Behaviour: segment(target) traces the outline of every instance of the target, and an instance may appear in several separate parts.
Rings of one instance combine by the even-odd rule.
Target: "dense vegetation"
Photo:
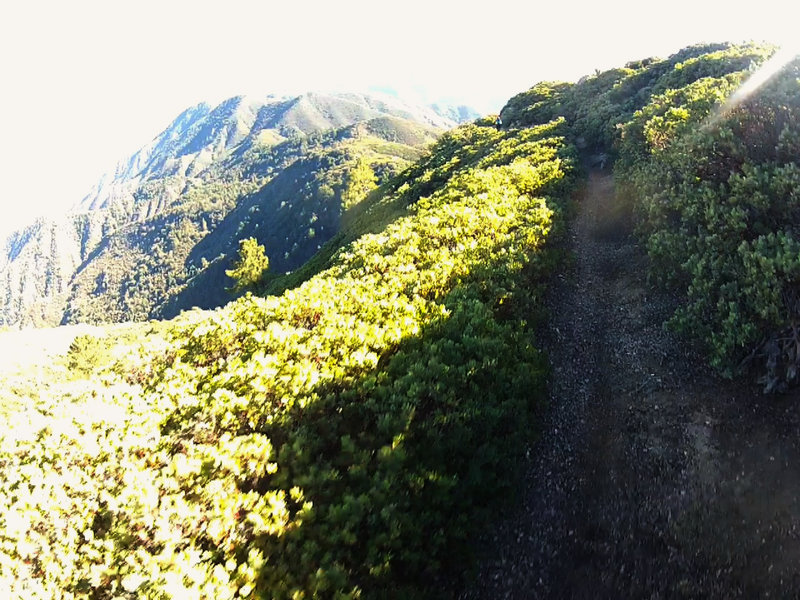
[[[665,60],[649,59],[589,77],[576,84],[543,83],[512,99],[503,112],[504,120],[514,125],[528,125],[559,116],[566,117],[576,144],[595,155],[595,163],[614,160],[618,188],[629,197],[637,217],[638,231],[652,259],[652,279],[675,290],[683,300],[669,324],[703,346],[711,364],[728,376],[737,373],[756,358],[768,392],[797,382],[800,363],[800,290],[800,249],[798,201],[800,133],[800,100],[797,61],[791,63],[747,97],[734,93],[775,51],[774,46],[713,44],[687,48]]]
[[[413,161],[444,129],[454,125],[427,108],[355,94],[326,95],[309,93],[295,98],[234,97],[214,107],[203,104],[187,109],[157,137],[102,177],[72,214],[37,222],[10,237],[0,252],[0,324],[18,327],[76,323],[102,323],[170,317],[194,305],[206,308],[220,306],[231,299],[225,277],[243,237],[256,237],[268,250],[274,275],[296,269],[339,231],[341,214],[357,204],[370,187],[388,180]]]
[[[295,137],[274,145],[246,144],[207,169],[202,178],[190,180],[169,204],[151,217],[122,226],[107,237],[73,279],[64,321],[93,323],[114,322],[176,315],[181,310],[196,306],[207,308],[221,305],[231,299],[225,273],[233,264],[241,238],[254,237],[267,249],[273,274],[297,269],[339,230],[341,216],[357,204],[372,187],[391,178],[421,154],[423,146],[435,139],[434,131],[421,125],[388,117],[336,130]],[[136,192],[142,204],[162,203],[167,178],[147,183]]]
[[[279,296],[242,298],[215,312],[188,312],[167,329],[117,345],[88,338],[77,338],[66,358],[71,380],[14,416],[19,426],[3,433],[0,458],[3,471],[0,492],[0,587],[7,597],[56,598],[402,597],[418,594],[448,565],[461,565],[465,543],[481,513],[510,485],[510,473],[529,433],[531,408],[541,397],[545,366],[532,337],[532,321],[540,307],[541,283],[552,262],[543,245],[561,221],[561,207],[572,186],[574,159],[562,136],[563,120],[516,132],[499,132],[485,125],[467,125],[446,134],[424,158],[391,184],[377,191],[352,224],[356,231],[372,229],[335,251],[326,270]]]
[[[531,409],[542,398],[546,367],[533,335],[546,277],[557,263],[552,241],[561,229],[580,154],[588,163],[611,164],[637,218],[637,229],[651,256],[653,280],[674,289],[683,301],[671,323],[703,343],[713,364],[731,374],[746,356],[764,355],[768,390],[797,379],[800,254],[798,235],[798,64],[793,63],[754,94],[740,99],[732,94],[774,51],[770,47],[716,44],[688,48],[667,59],[646,59],[572,83],[542,83],[512,99],[501,114],[508,128],[498,132],[487,120],[453,129],[422,156],[408,142],[416,133],[381,121],[271,145],[250,144],[215,167],[214,181],[196,183],[194,201],[209,202],[215,186],[247,186],[185,259],[198,267],[193,293],[216,293],[236,282],[270,295],[246,295],[215,311],[192,310],[175,319],[104,337],[76,336],[62,362],[47,366],[44,390],[18,374],[4,376],[0,410],[15,425],[0,433],[0,596],[29,598],[378,598],[430,596],[442,572],[464,569],[469,537],[513,484],[513,466],[532,430]],[[327,201],[338,207],[341,220],[312,258],[288,275],[271,273],[288,256],[271,254],[270,232],[281,231],[284,190],[295,190],[307,210],[296,212],[304,231],[319,228]],[[237,264],[214,261],[212,240],[223,239],[242,248]],[[255,218],[268,205],[271,221]]]
[[[654,278],[685,293],[686,300],[670,322],[678,330],[696,337],[705,347],[712,364],[726,374],[733,374],[758,355],[766,369],[762,379],[768,392],[796,382],[800,360],[800,230],[800,105],[799,64],[795,62],[754,94],[738,102],[725,103],[748,73],[742,72],[720,77],[708,77],[653,98],[646,108],[637,113],[625,129],[618,175],[627,179],[638,199],[641,232],[653,261]]]

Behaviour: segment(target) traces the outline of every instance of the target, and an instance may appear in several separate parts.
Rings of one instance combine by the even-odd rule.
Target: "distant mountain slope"
[[[77,211],[105,208],[114,203],[131,204],[133,191],[141,182],[172,176],[190,176],[198,174],[226,152],[245,141],[273,144],[298,135],[308,135],[342,127],[384,116],[399,117],[442,129],[453,127],[457,122],[430,108],[409,105],[395,98],[380,99],[361,94],[329,94],[310,93],[292,98],[253,98],[245,96],[232,97],[213,108],[204,103],[186,110],[149,144],[118,164],[111,173],[107,173],[76,207]]]
[[[429,108],[358,94],[308,94],[292,98],[233,97],[213,107],[203,103],[186,110],[152,141],[104,175],[94,188],[75,206],[72,214],[51,222],[42,221],[10,237],[0,261],[0,325],[30,325],[146,319],[160,314],[160,307],[168,303],[170,312],[187,307],[178,298],[186,284],[211,266],[216,286],[206,297],[186,296],[186,300],[206,306],[226,301],[224,270],[242,237],[253,235],[267,241],[275,272],[296,268],[337,230],[348,174],[356,165],[367,164],[379,184],[398,172],[444,129],[455,124]],[[225,228],[197,250],[193,248],[220,224]],[[225,218],[242,200],[245,204],[229,219]]]
[[[472,122],[481,117],[482,113],[477,110],[472,106],[468,105],[453,97],[439,98],[435,99],[428,97],[420,101],[425,103],[428,108],[441,117],[460,124]],[[382,85],[384,86],[374,86],[368,89],[370,94],[378,94],[382,97],[394,100],[404,97],[405,94],[392,86]],[[412,95],[419,95],[417,90],[411,90]]]
[[[481,117],[481,114],[470,106],[462,105],[455,106],[441,103],[435,103],[430,106],[436,113],[446,118],[454,121],[458,123],[464,123],[476,120]]]
[[[6,241],[0,260],[0,325],[21,324],[37,326],[61,322],[61,308],[65,302],[73,275],[108,229],[107,216],[101,213],[87,213],[54,220],[39,219],[29,226],[11,235]]]

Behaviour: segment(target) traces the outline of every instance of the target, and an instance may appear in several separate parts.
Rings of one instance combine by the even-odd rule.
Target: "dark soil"
[[[549,408],[543,414],[539,440],[530,449],[518,508],[501,518],[478,543],[481,560],[476,578],[461,595],[461,599],[586,598],[701,598],[800,597],[800,395],[766,396],[746,382],[721,380],[705,368],[701,359],[661,327],[674,305],[669,296],[650,287],[646,281],[647,257],[632,237],[625,209],[616,202],[611,176],[593,172],[569,235],[576,262],[571,271],[559,276],[548,298],[551,314],[541,340],[553,363]]]

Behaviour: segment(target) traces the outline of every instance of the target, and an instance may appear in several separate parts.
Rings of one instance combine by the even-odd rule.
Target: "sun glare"
[[[707,125],[712,126],[721,118],[728,114],[757,91],[784,68],[787,64],[800,55],[800,43],[786,43],[776,53],[752,74],[744,82],[726,101],[720,110],[713,116]]]

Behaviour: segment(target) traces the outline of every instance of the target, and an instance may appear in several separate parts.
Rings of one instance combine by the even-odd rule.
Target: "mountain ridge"
[[[338,154],[340,160],[353,162],[359,152],[372,156],[380,179],[391,175],[384,167],[391,162],[395,173],[401,162],[418,156],[418,148],[436,138],[434,134],[456,124],[425,106],[415,106],[393,98],[380,98],[358,93],[334,94],[311,92],[296,96],[233,96],[214,105],[203,101],[184,110],[150,142],[116,163],[68,213],[12,233],[6,239],[0,270],[0,325],[69,323],[83,318],[93,321],[139,319],[153,317],[156,302],[166,302],[165,290],[148,299],[138,298],[135,309],[125,303],[112,311],[109,303],[93,301],[91,315],[76,307],[85,305],[86,297],[117,293],[124,295],[129,288],[113,288],[146,261],[148,273],[139,273],[139,279],[164,278],[159,287],[180,286],[190,275],[194,277],[199,266],[172,261],[167,255],[170,244],[156,242],[151,233],[141,233],[164,251],[161,261],[177,272],[177,278],[159,276],[160,267],[137,250],[141,258],[133,262],[123,256],[139,245],[131,239],[120,242],[151,221],[165,228],[160,239],[171,236],[171,227],[181,227],[193,233],[179,243],[196,243],[238,202],[238,195],[265,185],[282,170],[310,152],[329,151],[349,140],[350,155]],[[210,261],[235,252],[235,240],[226,239],[226,244]],[[306,230],[322,244],[335,221],[330,222],[327,230]],[[188,219],[167,217],[175,211],[185,212]],[[326,187],[320,191],[334,196],[342,190]],[[90,285],[86,278],[92,273],[97,281]],[[202,217],[203,210],[209,210],[216,216]],[[281,265],[283,249],[274,262]],[[128,271],[112,275],[108,269]],[[212,196],[198,200],[198,193]],[[306,194],[298,188],[294,195]]]
[[[176,174],[185,175],[187,170],[201,171],[208,156],[188,158],[211,148],[212,157],[240,143],[246,137],[270,131],[275,141],[282,141],[294,134],[307,135],[329,129],[333,129],[386,114],[421,122],[444,129],[452,128],[457,122],[425,106],[415,107],[396,98],[353,93],[327,94],[316,92],[309,92],[296,96],[267,96],[261,99],[245,95],[230,97],[213,107],[204,101],[181,112],[170,124],[150,142],[130,156],[118,162],[112,170],[100,177],[100,185],[95,185],[74,208],[76,212],[105,207],[109,199],[103,192],[104,187],[139,178],[144,180]],[[349,107],[357,108],[350,114],[346,114]],[[154,163],[153,156],[159,160]]]

